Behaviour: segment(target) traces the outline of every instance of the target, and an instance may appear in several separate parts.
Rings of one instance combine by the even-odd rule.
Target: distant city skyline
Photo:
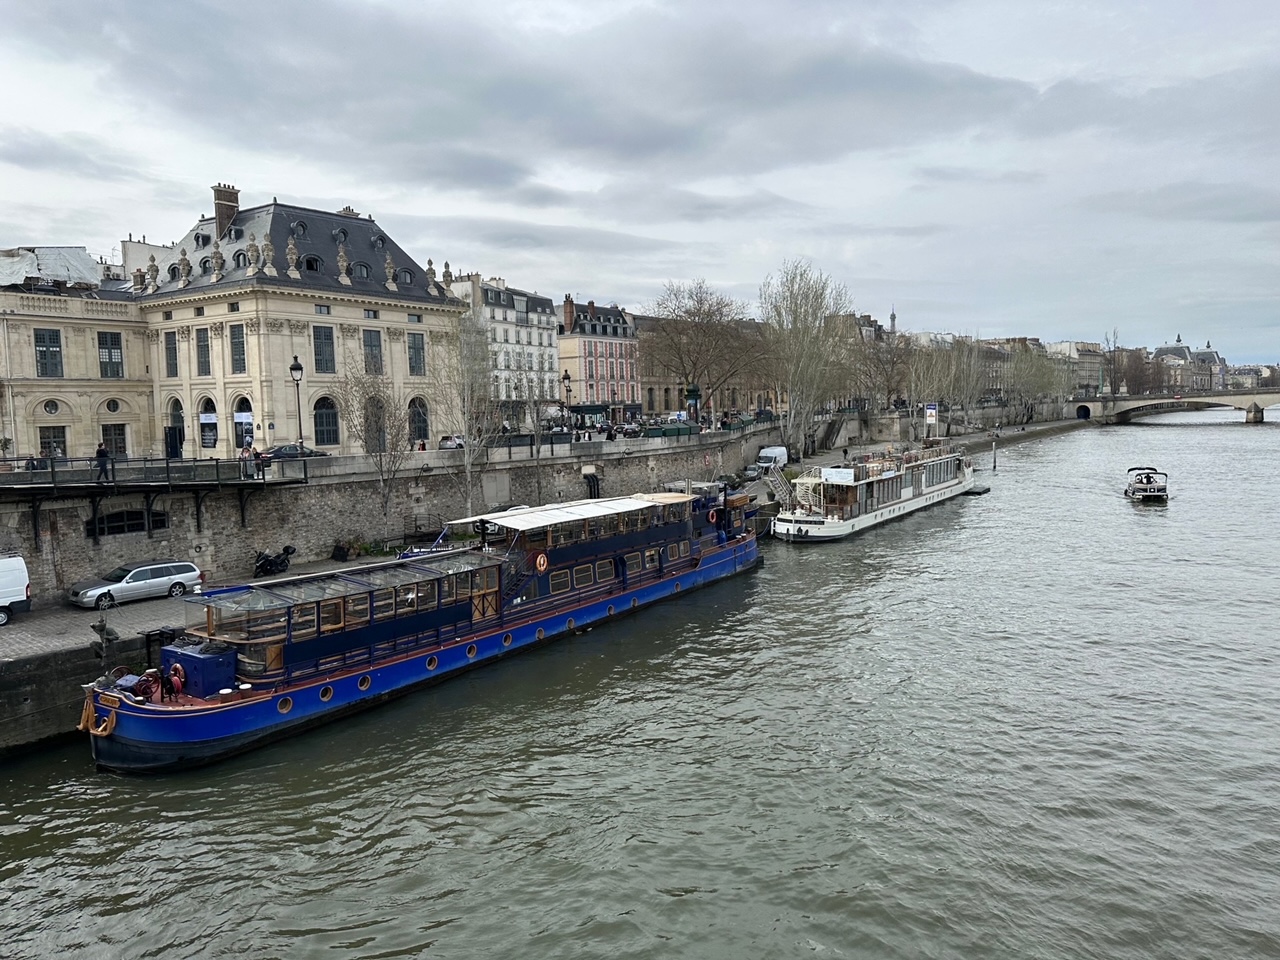
[[[482,0],[463,9],[371,1],[291,5],[101,5],[56,1],[7,9],[0,72],[16,107],[0,125],[0,245],[81,245],[106,258],[127,234],[168,244],[210,209],[209,185],[227,180],[240,188],[242,207],[280,201],[372,213],[417,259],[498,276],[560,302],[567,293],[644,312],[668,281],[701,277],[755,309],[760,282],[790,257],[804,257],[850,289],[856,309],[884,321],[895,308],[901,330],[1099,342],[1114,330],[1125,347],[1210,343],[1232,364],[1280,361],[1280,190],[1274,186],[1280,127],[1266,119],[1280,100],[1280,7],[1254,0],[1172,1],[1153,6],[1074,1],[1044,7],[1003,0],[804,0],[781,7],[752,0],[680,4],[642,0]]]

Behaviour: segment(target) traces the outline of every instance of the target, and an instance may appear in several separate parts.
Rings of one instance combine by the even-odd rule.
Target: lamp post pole
[[[293,361],[289,367],[289,371],[295,387],[295,399],[298,429],[298,442],[300,449],[303,445],[304,439],[300,399],[300,385],[303,373],[303,367],[297,355],[293,355]]]
[[[572,391],[571,382],[571,375],[566,368],[561,379],[564,387],[566,399],[565,403],[566,407],[566,417],[572,417],[570,408]]]

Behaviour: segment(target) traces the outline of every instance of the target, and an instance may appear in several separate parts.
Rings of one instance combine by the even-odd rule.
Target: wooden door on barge
[[[498,567],[488,567],[472,572],[472,616],[473,622],[497,616],[500,608],[499,581]]]

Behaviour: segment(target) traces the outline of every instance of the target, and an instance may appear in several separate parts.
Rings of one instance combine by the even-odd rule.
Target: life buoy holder
[[[547,555],[544,553],[539,553],[535,560],[535,568],[540,573],[545,573],[549,567],[549,561]]]
[[[708,523],[715,524],[717,520],[717,512],[714,508],[708,511],[707,517]]]

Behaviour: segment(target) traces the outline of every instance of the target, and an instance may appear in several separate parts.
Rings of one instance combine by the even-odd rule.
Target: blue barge
[[[753,568],[760,561],[755,535],[744,520],[748,497],[730,494],[721,498],[669,492],[558,504],[464,518],[449,525],[480,538],[471,544],[333,572],[215,590],[188,599],[188,621],[181,637],[163,648],[161,667],[137,676],[121,666],[87,687],[81,728],[89,733],[94,760],[101,767],[128,772],[175,770],[212,762],[363,709],[478,666]]]

